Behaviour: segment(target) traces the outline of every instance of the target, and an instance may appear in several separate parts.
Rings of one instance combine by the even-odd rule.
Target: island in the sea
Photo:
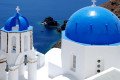
[[[47,27],[56,27],[60,25],[60,24],[51,17],[48,17],[44,19],[45,20],[40,23]]]
[[[65,20],[63,24],[63,25],[60,26],[62,27],[55,29],[60,33],[64,30],[65,30],[66,25],[68,21],[69,20]]]

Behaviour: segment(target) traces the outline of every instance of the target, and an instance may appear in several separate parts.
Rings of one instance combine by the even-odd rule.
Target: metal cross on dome
[[[95,5],[96,1],[97,0],[92,0],[93,4],[92,6],[96,6],[96,3]]]
[[[20,10],[19,6],[18,5],[16,9],[17,11],[18,14]]]

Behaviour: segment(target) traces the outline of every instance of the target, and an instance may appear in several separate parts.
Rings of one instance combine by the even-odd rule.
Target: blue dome
[[[12,27],[16,27],[14,26],[19,25],[19,31],[27,30],[29,26],[29,24],[26,18],[22,16],[18,13],[16,13],[14,17],[9,18],[6,23],[4,29],[8,31],[12,31]],[[18,25],[17,23],[18,20]]]
[[[65,33],[66,37],[67,37],[72,40],[77,42],[82,43],[94,45],[106,45],[110,44],[119,43],[120,41],[120,21],[116,15],[110,11],[104,8],[95,6],[96,7],[89,6],[91,7],[86,7],[79,10],[72,15],[69,20],[66,27]]]

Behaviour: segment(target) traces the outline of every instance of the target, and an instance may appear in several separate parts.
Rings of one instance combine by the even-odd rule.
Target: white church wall
[[[120,70],[120,66],[118,62],[119,60],[120,62],[120,57],[119,59],[120,53],[120,46],[89,46],[77,43],[78,42],[72,42],[74,41],[62,39],[62,63],[63,69],[65,73],[69,73],[75,76],[79,79],[83,80],[92,76],[98,73],[97,70],[99,71],[103,71],[109,68],[114,67],[119,68]],[[72,58],[73,55],[77,56],[76,57],[76,69],[71,69],[72,65],[71,67],[73,61]],[[99,60],[100,60],[100,62],[96,62]]]
[[[25,32],[21,33],[21,51],[23,52],[31,50],[30,49],[30,31]],[[26,36],[26,40],[24,39]],[[25,44],[24,45],[24,43],[25,43]],[[25,47],[26,47],[26,48],[25,49]]]
[[[61,49],[57,48],[53,48],[49,50],[45,55],[45,65],[48,69],[48,76],[53,79],[54,78],[62,74],[63,74],[63,72],[61,60]]]
[[[6,77],[7,79],[5,68],[6,70],[6,57],[4,52],[3,54],[0,50],[0,80],[6,80]]]
[[[38,55],[37,60],[37,69],[38,69],[44,66],[45,62],[45,55],[36,51],[37,55]]]
[[[18,71],[18,66],[9,66],[9,67],[8,80],[19,80]]]
[[[2,63],[0,63],[0,80],[6,80],[6,77],[7,79],[5,68],[6,70],[6,62]]]
[[[18,54],[20,51],[20,34],[18,33],[8,33],[8,37],[9,35],[8,40],[8,53],[13,53],[11,54],[16,53]],[[13,47],[12,45],[14,36],[16,39],[16,52],[14,52],[12,51]]]
[[[97,74],[97,69],[98,71],[97,64],[97,60],[101,59],[99,60],[101,60],[100,65],[101,63],[100,67],[103,67],[99,69],[103,71],[105,70],[112,67],[115,67],[120,69],[120,63],[119,65],[120,57],[119,58],[120,54],[119,47],[117,46],[86,46],[85,49],[85,63],[84,61],[85,65],[85,78],[87,78],[96,74]]]
[[[27,26],[28,21],[25,19],[27,18],[25,18],[20,15],[19,14],[19,7],[18,5],[16,9],[17,11],[17,18],[16,16],[13,17],[20,22],[14,22],[14,21],[12,18],[11,21],[9,21],[14,23],[16,24],[13,26],[11,26],[13,24],[9,23],[11,24],[5,23],[7,24],[8,24],[8,25],[2,28],[0,32],[1,35],[0,36],[1,37],[0,44],[1,42],[0,47],[0,69],[1,67],[0,72],[0,80],[15,80],[24,79],[24,73],[25,69],[24,60],[27,59],[27,60],[26,64],[27,62],[28,74],[28,80],[36,80],[37,76],[37,62],[39,59],[39,65],[42,66],[44,62],[44,60],[40,61],[40,59],[44,59],[44,56],[42,55],[41,54],[39,58],[37,61],[37,56],[35,55],[37,55],[36,51],[32,49],[33,47],[33,33],[32,35],[33,31],[32,28],[33,28],[32,26],[28,26],[29,24]],[[21,19],[24,21],[24,23],[27,23],[23,25],[25,26],[20,26],[21,24]],[[6,67],[7,65],[8,72],[5,71]],[[22,19],[18,18],[19,17],[21,16],[23,18],[20,18]],[[7,28],[9,25],[10,27],[9,29]],[[20,27],[24,27],[22,28],[19,30]],[[6,78],[6,74],[7,72],[7,76]],[[12,27],[12,31],[11,29]],[[16,25],[17,24],[19,25]],[[25,57],[26,56],[28,57]]]
[[[18,56],[20,51],[19,52],[20,48],[20,42],[19,35],[20,37],[19,33],[8,33],[8,37],[9,35],[8,40],[8,53],[6,54],[7,56],[7,63],[10,65],[14,65],[16,60]],[[16,52],[11,51],[13,50],[12,41],[12,40],[14,36],[16,39]]]
[[[7,48],[7,33],[2,31],[1,32],[1,50],[4,52],[6,52]]]
[[[48,62],[48,76],[53,79],[54,78],[58,76],[63,74],[63,72],[62,68],[57,65],[54,64],[50,62]]]
[[[120,70],[116,68],[112,67],[113,68],[110,68],[102,72],[91,77],[87,79],[84,80],[120,80]]]
[[[80,80],[83,80],[84,78],[84,46],[80,45],[70,41],[63,39],[62,40],[62,64],[64,72],[65,73],[69,73],[75,76]],[[72,70],[72,60],[71,62],[72,58],[72,55],[75,55],[76,57],[76,69],[74,70]]]

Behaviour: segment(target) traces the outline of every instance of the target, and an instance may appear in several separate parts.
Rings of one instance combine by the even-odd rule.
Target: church
[[[92,6],[86,7],[79,10],[72,15],[69,20],[66,27],[66,30],[62,32],[62,51],[61,55],[62,59],[62,66],[65,73],[69,73],[77,77],[78,79],[79,80],[83,80],[90,77],[94,75],[110,68],[113,67],[120,69],[120,63],[117,62],[120,61],[120,21],[118,17],[115,14],[108,10],[104,8],[96,6],[94,3]]]
[[[1,43],[0,46],[0,80],[24,80],[24,74],[26,66],[28,69],[28,80],[36,80],[37,71],[37,67],[38,68],[44,64],[44,63],[41,62],[41,56],[43,59],[43,55],[35,50],[34,51],[33,42],[33,27],[29,25],[29,24],[26,18],[22,16],[19,12],[19,7],[18,7],[16,8],[17,12],[13,17],[11,17],[7,20],[5,25],[0,31],[1,38],[0,39],[1,40],[0,43]]]
[[[28,73],[28,80],[59,80],[54,78],[56,77],[60,78],[58,76],[63,75],[61,80],[107,80],[105,79],[91,79],[90,77],[98,75],[98,74],[101,75],[101,73],[109,69],[111,70],[117,70],[114,72],[119,73],[120,73],[120,63],[117,61],[120,61],[120,21],[118,17],[115,14],[108,10],[104,8],[95,5],[96,0],[91,0],[93,1],[93,5],[91,6],[85,7],[77,11],[69,18],[65,31],[62,32],[62,48],[60,49],[55,49],[57,48],[52,49],[45,55],[36,51],[34,48],[33,43],[33,27],[29,25],[29,24],[28,20],[19,13],[19,7],[16,8],[17,12],[14,16],[9,18],[6,23],[4,27],[0,30],[0,80],[24,80],[25,71],[29,72]],[[70,79],[63,78],[64,74],[68,74],[74,76],[74,78]],[[44,72],[46,77],[42,78],[43,75],[44,77]],[[120,80],[120,76],[119,78],[115,80]],[[110,69],[111,67],[115,67],[111,69]],[[48,71],[48,73],[46,72],[44,71]]]
[[[62,32],[62,41],[61,56],[63,73],[65,73],[70,74],[74,76],[79,80],[84,80],[88,78],[106,70],[112,67],[114,67],[120,69],[120,63],[117,62],[120,61],[120,21],[118,17],[113,13],[110,11],[106,9],[95,5],[96,0],[93,0],[93,5],[91,6],[85,7],[81,9],[76,12],[69,18],[65,31]],[[119,80],[120,78],[118,79]]]

